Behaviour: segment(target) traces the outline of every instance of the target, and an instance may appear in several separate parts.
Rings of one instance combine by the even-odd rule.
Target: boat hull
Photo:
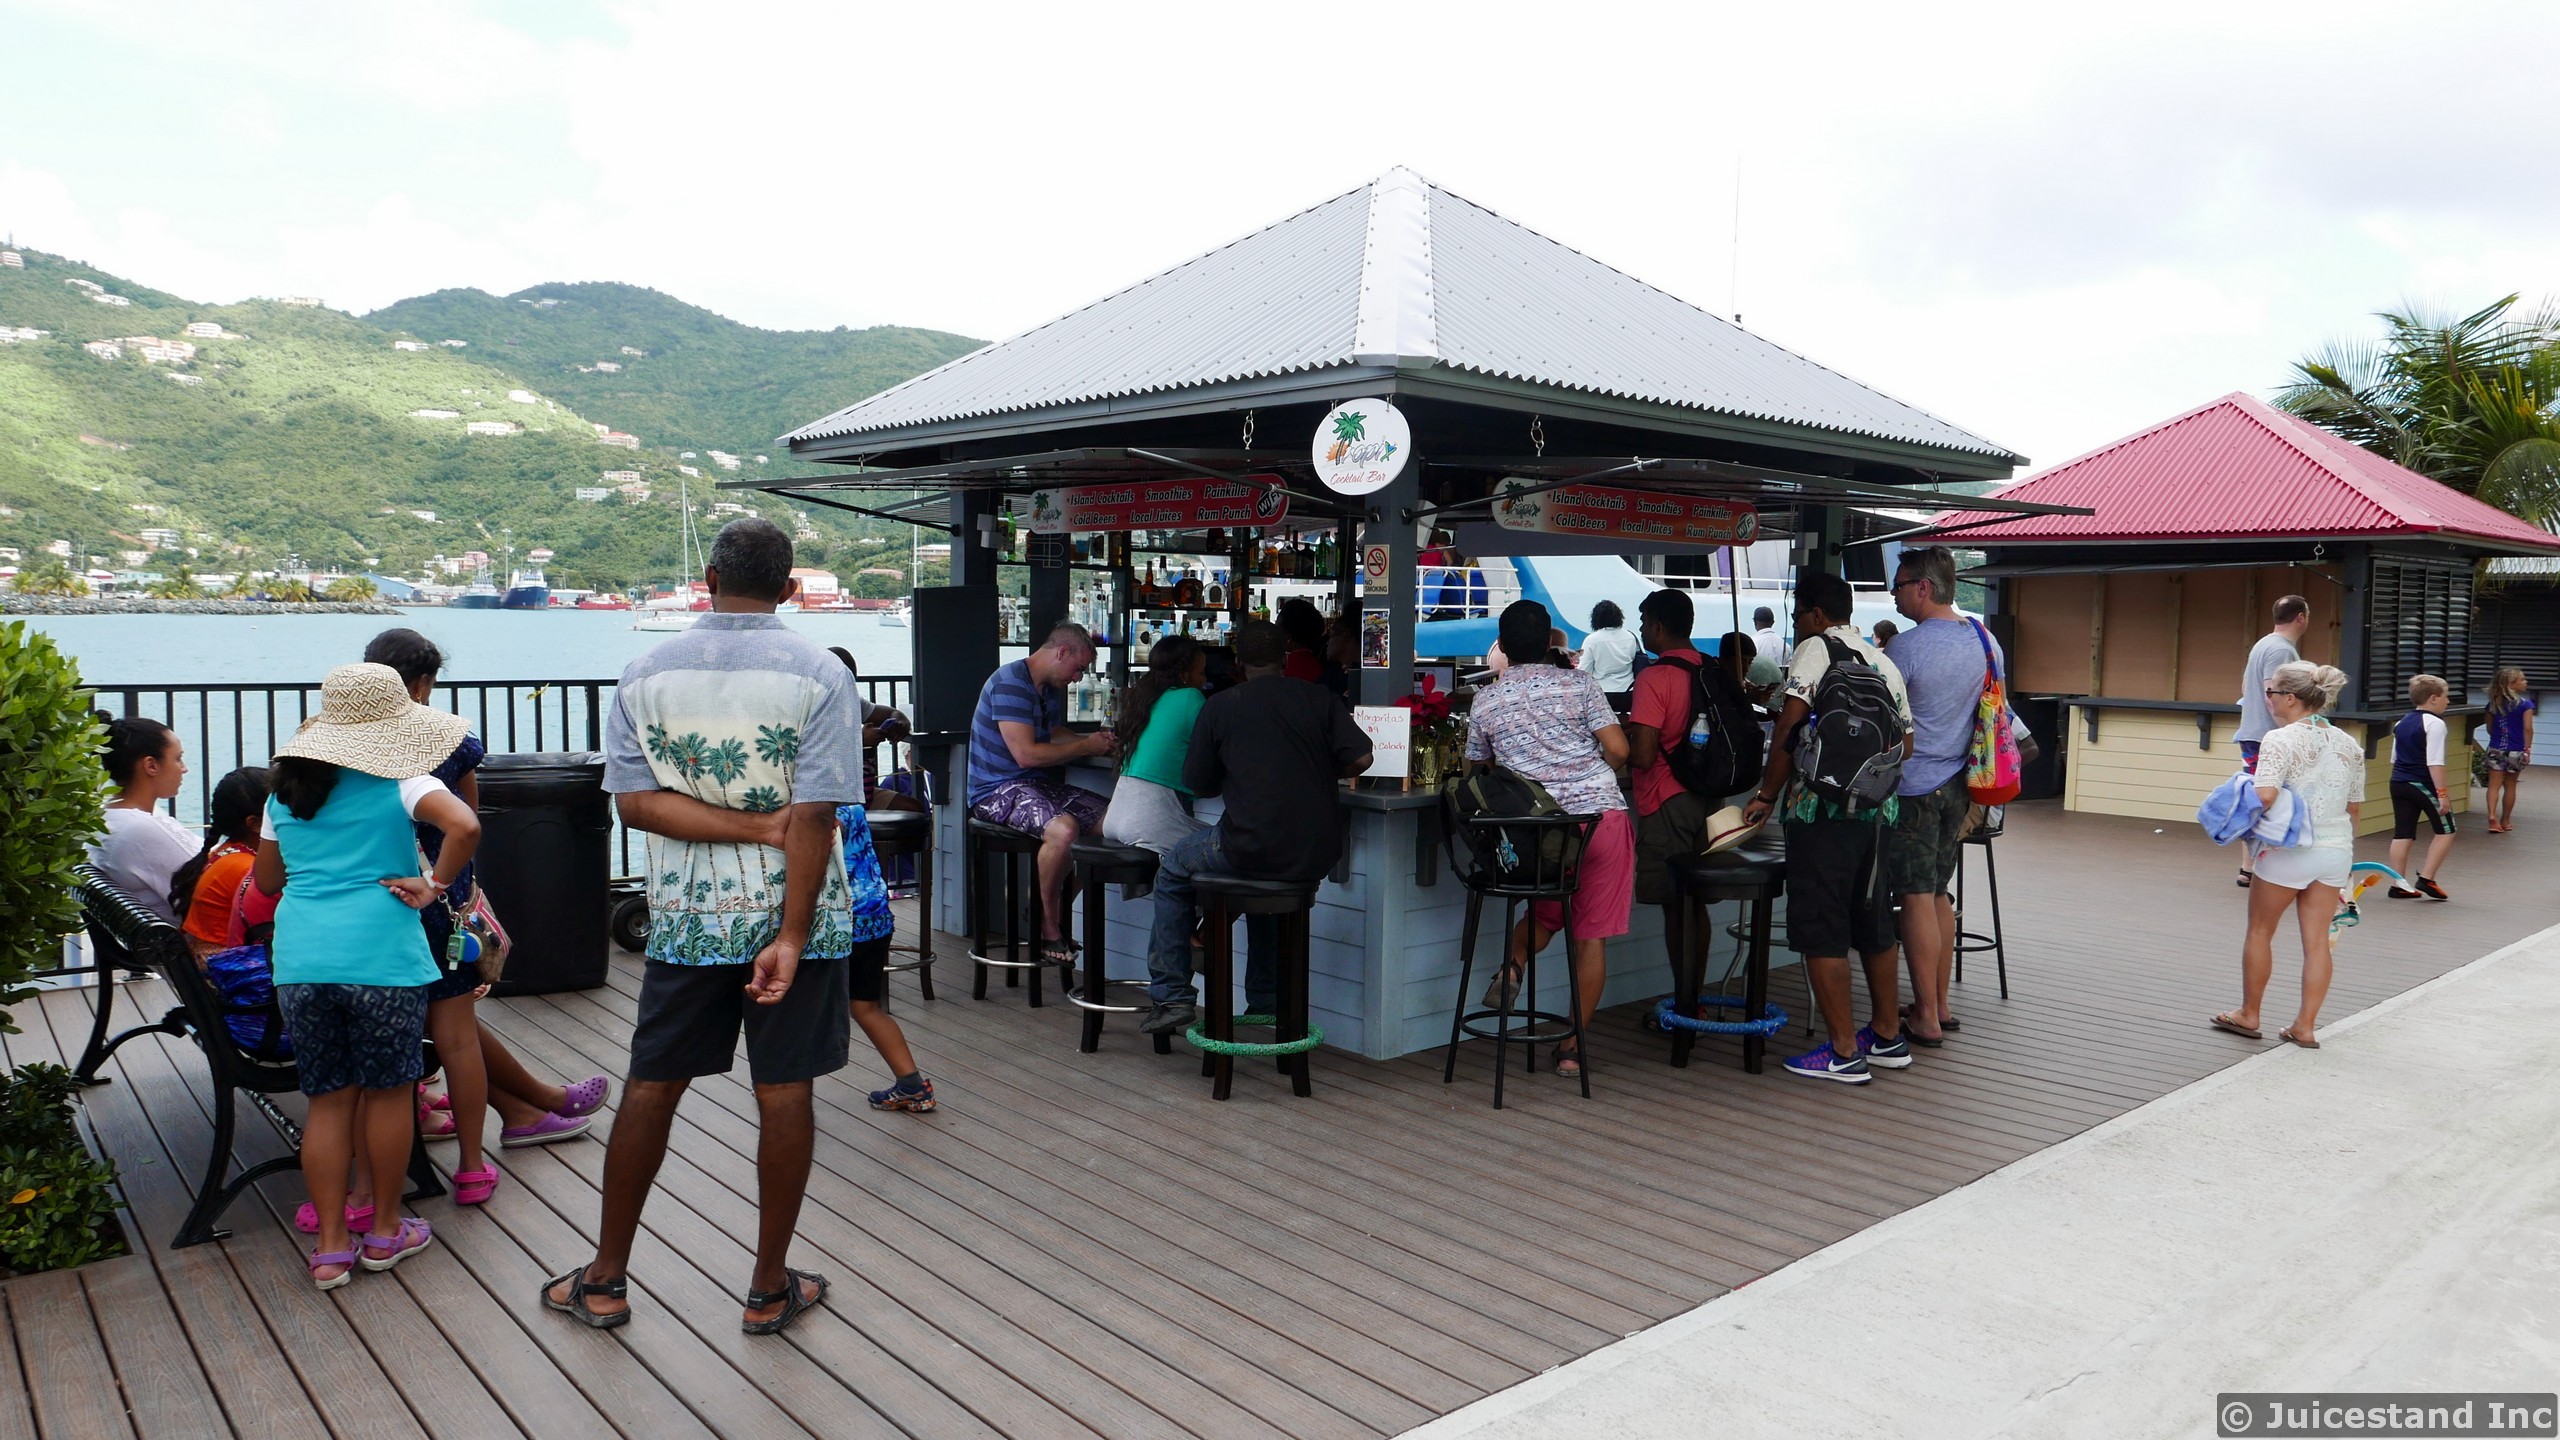
[[[549,608],[550,592],[547,586],[518,585],[506,591],[499,604],[499,608],[514,610],[535,610]]]

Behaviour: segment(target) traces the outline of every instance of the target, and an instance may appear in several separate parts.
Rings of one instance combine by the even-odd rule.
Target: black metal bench
[[[192,1207],[171,1244],[173,1249],[229,1237],[220,1217],[241,1193],[261,1179],[299,1167],[302,1129],[271,1097],[299,1092],[295,1063],[261,1058],[240,1046],[223,1021],[234,1016],[280,1019],[274,1007],[242,1007],[226,1003],[200,970],[181,932],[115,889],[94,867],[79,866],[76,888],[100,970],[97,1034],[103,1035],[114,969],[158,974],[173,988],[180,1002],[155,1023],[133,1027],[100,1046],[96,1038],[83,1062],[83,1076],[129,1039],[144,1033],[182,1035],[192,1040],[205,1057],[213,1086],[214,1138]],[[290,1153],[252,1166],[225,1182],[234,1160],[235,1096],[245,1096],[284,1139]],[[422,1137],[416,1137],[407,1171],[413,1188],[402,1198],[412,1201],[446,1194],[445,1186],[428,1161]],[[432,1044],[423,1041],[428,1071],[438,1067]]]

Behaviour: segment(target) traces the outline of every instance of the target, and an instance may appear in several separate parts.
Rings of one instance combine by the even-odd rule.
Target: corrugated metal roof
[[[2019,461],[2002,447],[1795,354],[1400,169],[1018,337],[996,343],[792,432],[785,442],[811,442],[911,426],[1377,360],[1386,357],[1613,396]]]
[[[1967,545],[2439,535],[2483,542],[2498,550],[2560,553],[2560,538],[2241,393],[2233,393],[1995,493],[2002,497],[2091,507],[2094,516],[2032,516],[1966,530]],[[1947,527],[1989,518],[1975,511],[1944,516]]]

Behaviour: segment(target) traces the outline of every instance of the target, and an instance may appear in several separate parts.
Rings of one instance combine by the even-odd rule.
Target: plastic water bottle
[[[1709,741],[1711,732],[1707,717],[1702,710],[1694,714],[1687,732],[1687,742],[1694,747],[1704,747]]]

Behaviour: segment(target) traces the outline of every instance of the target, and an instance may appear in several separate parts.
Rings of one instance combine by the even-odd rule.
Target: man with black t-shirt
[[[1284,881],[1315,881],[1334,868],[1342,844],[1337,781],[1367,770],[1372,746],[1342,705],[1323,686],[1283,674],[1288,643],[1276,624],[1255,620],[1238,626],[1233,645],[1245,682],[1208,700],[1195,723],[1184,767],[1184,783],[1196,796],[1222,796],[1225,811],[1217,825],[1183,840],[1163,857],[1157,874],[1150,958],[1152,1008],[1140,1028],[1151,1034],[1179,1033],[1197,1022],[1191,943],[1195,909],[1194,875],[1217,873]],[[1273,917],[1249,915],[1245,987],[1249,1011],[1269,1014],[1277,1004]]]

